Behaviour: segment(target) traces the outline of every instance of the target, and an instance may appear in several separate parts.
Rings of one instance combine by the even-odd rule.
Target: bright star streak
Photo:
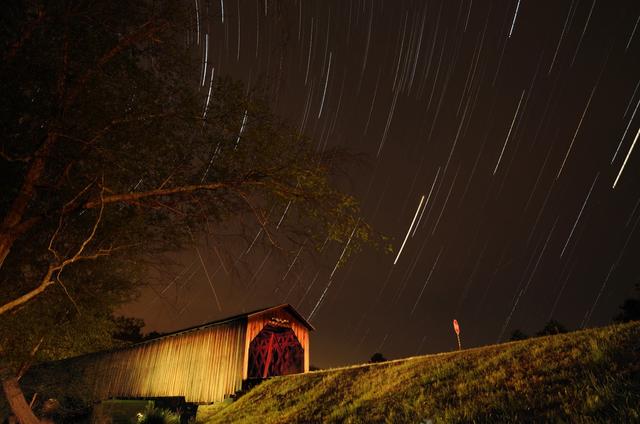
[[[635,107],[631,117],[627,125],[619,143],[610,163],[613,164],[625,137],[628,131],[633,120],[638,109],[638,106],[640,106],[640,99],[639,99]]]
[[[519,8],[520,4],[520,0],[518,0],[512,23],[508,37],[509,38],[511,37],[515,24]]]
[[[617,183],[625,167],[631,153],[639,136],[640,136],[640,128],[627,154],[618,174],[613,184],[612,188],[615,189]]]
[[[433,265],[423,286],[413,307],[411,313],[412,316],[419,302],[428,283],[437,264],[441,254],[443,250],[444,245],[440,250]]]
[[[397,256],[396,257],[393,264],[395,265],[397,262],[402,252],[411,231],[416,221],[416,219],[420,210],[425,199],[425,195],[422,195],[419,205],[414,215],[413,219],[405,237]]]
[[[598,83],[596,83],[593,88],[591,92],[587,103],[584,109],[577,127],[570,144],[557,175],[556,174],[556,179],[558,179],[561,173],[572,148],[585,116],[591,102],[593,96],[598,85]]]
[[[325,296],[329,288],[332,284],[333,280],[330,279],[321,296],[314,307],[307,319],[309,322],[317,310]]]
[[[503,146],[499,157],[493,172],[493,176],[496,173],[499,165],[507,144],[513,128],[516,118],[518,114],[525,91],[523,90],[521,97],[518,104],[517,109],[515,113],[508,133]]]
[[[330,275],[330,279],[332,278],[336,271],[352,239],[355,233],[357,228],[359,225],[360,220],[359,218],[354,228],[351,233],[347,242],[344,247],[342,252],[331,274]]]
[[[576,220],[562,250],[560,257],[562,257],[571,238],[579,221],[581,216],[588,201],[594,186],[599,176],[599,172],[595,178],[587,195]],[[615,182],[614,185],[615,187]]]
[[[319,119],[322,113],[325,100],[326,92],[329,78],[330,74],[332,57],[332,52],[329,52],[329,60],[327,74],[324,87],[323,95],[319,112],[318,117]]]
[[[417,224],[416,224],[412,234],[412,238],[414,236],[416,231],[420,224],[423,215],[426,209],[430,199],[435,183],[436,182],[441,168],[439,166],[435,177],[433,182],[426,200],[425,205],[420,214]]]

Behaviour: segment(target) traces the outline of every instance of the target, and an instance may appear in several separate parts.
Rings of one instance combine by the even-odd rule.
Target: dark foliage
[[[510,338],[508,339],[511,341],[515,341],[528,339],[529,337],[528,335],[519,329],[515,329],[511,334]]]
[[[542,329],[536,333],[536,336],[543,336],[567,333],[568,331],[565,326],[556,320],[552,319],[548,321]]]
[[[180,416],[177,414],[167,409],[156,408],[150,405],[139,415],[137,422],[139,424],[180,424]]]
[[[112,335],[113,339],[124,342],[133,343],[142,341],[144,338],[142,330],[145,325],[144,320],[137,318],[118,316],[113,318],[116,325],[116,329]]]
[[[379,353],[374,353],[371,357],[369,361],[371,363],[376,363],[385,362],[388,360],[382,355],[384,354],[377,352]]]
[[[621,311],[614,319],[615,322],[628,322],[638,320],[640,320],[640,297],[637,296],[636,298],[630,298],[626,299],[620,307]],[[640,284],[636,284],[635,288],[640,296]]]

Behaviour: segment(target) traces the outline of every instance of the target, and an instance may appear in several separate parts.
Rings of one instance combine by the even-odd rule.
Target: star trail
[[[250,278],[237,280],[216,271],[225,263],[218,253],[204,249],[184,255],[184,272],[144,296],[147,323],[153,329],[170,330],[239,312],[286,301],[297,307],[318,329],[312,340],[313,363],[323,367],[365,361],[378,349],[391,358],[451,350],[458,346],[449,324],[454,317],[459,321],[468,347],[504,341],[515,328],[532,334],[553,317],[572,329],[607,324],[640,278],[640,237],[634,233],[640,217],[640,153],[634,148],[640,135],[640,39],[638,32],[640,4],[636,1],[423,0],[193,1],[194,35],[184,38],[201,49],[200,84],[206,118],[213,76],[228,75],[252,87],[266,88],[277,112],[300,133],[312,138],[319,153],[334,146],[365,154],[369,163],[338,183],[362,202],[363,219],[388,238],[394,253],[368,249],[343,261],[349,243],[323,246],[321,262],[310,259],[302,247],[287,253],[281,262],[267,251],[252,247],[265,233],[257,226],[255,239],[235,250],[251,262]],[[288,208],[271,211],[278,225],[286,225]],[[235,136],[239,144],[250,115],[246,110]]]

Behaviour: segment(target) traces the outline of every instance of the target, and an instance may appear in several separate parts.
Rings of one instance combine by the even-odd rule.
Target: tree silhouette
[[[378,363],[387,361],[387,360],[383,355],[382,353],[374,353],[371,357],[369,361],[371,363]]]
[[[631,321],[640,320],[640,295],[639,297],[626,299],[620,307],[621,311],[618,315],[614,317],[614,322],[622,323]],[[640,294],[640,284],[636,284],[635,289],[638,294]]]
[[[536,336],[543,336],[567,333],[568,331],[565,326],[558,321],[553,319],[549,320],[542,329],[536,333]]]
[[[510,339],[508,340],[513,341],[524,340],[529,338],[529,336],[525,333],[519,329],[515,329],[511,334]]]

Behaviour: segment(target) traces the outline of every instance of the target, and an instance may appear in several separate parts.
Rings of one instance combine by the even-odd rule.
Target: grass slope
[[[586,423],[595,422],[640,422],[640,322],[632,323],[455,352],[417,357],[377,364],[364,365],[269,379],[234,402],[215,406],[208,411],[209,416],[199,413],[199,422],[212,423],[385,423],[556,422]]]

